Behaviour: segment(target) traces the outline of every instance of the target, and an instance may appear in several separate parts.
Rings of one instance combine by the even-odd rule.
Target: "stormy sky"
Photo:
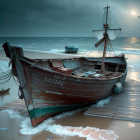
[[[104,11],[103,8],[107,6],[107,3],[111,7],[110,10],[112,14],[111,15],[113,18],[110,23],[112,24],[115,23],[117,28],[122,28],[120,37],[140,37],[140,18],[136,17],[140,15],[140,0],[1,0],[0,9],[0,37],[92,37],[93,35],[92,30],[97,28],[99,24],[101,24]],[[137,14],[132,15],[133,10]]]

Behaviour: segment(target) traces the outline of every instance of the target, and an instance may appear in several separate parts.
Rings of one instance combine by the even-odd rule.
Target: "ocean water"
[[[84,38],[78,37],[0,37],[0,46],[2,46],[5,42],[9,42],[12,46],[18,46],[24,48],[22,49],[30,50],[43,51],[59,53],[60,52],[64,52],[64,49],[66,45],[73,45],[77,47],[79,47],[79,51],[85,52],[91,50],[96,51],[100,51],[104,48],[102,46],[97,48],[95,48],[95,44],[98,40],[94,37],[82,37]],[[112,46],[116,54],[123,54],[121,53],[128,54],[133,54],[140,55],[140,37],[119,37],[115,40],[111,41]],[[111,47],[107,49],[107,51],[112,50]]]
[[[0,49],[3,49],[2,46],[5,42],[9,42],[12,46],[18,46],[23,48],[24,50],[31,51],[49,52],[56,53],[64,53],[65,51],[65,46],[68,45],[72,45],[78,47],[79,47],[79,53],[81,53],[83,55],[87,54],[92,51],[95,52],[97,52],[97,57],[98,57],[102,56],[103,46],[103,44],[96,48],[95,45],[95,44],[98,40],[94,37],[0,37]],[[122,54],[129,55],[136,55],[135,59],[129,58],[128,60],[128,64],[133,67],[140,67],[140,63],[139,59],[140,53],[140,37],[119,37],[115,40],[111,41],[112,47],[107,47],[107,54],[116,55]],[[4,71],[4,69],[7,69],[7,67],[5,63],[0,61],[0,73]]]

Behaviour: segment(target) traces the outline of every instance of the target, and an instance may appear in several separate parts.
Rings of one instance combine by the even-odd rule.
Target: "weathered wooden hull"
[[[113,88],[115,83],[120,82],[123,84],[125,80],[127,73],[127,67],[123,74],[119,76],[111,78],[102,79],[98,78],[94,78],[78,77],[70,75],[64,73],[60,73],[56,71],[49,69],[45,69],[39,65],[35,65],[35,61],[24,57],[20,57],[19,55],[15,54],[14,55],[14,61],[12,61],[13,69],[15,69],[15,76],[17,76],[19,80],[22,91],[24,95],[24,99],[28,110],[31,121],[33,126],[35,126],[46,119],[60,113],[61,112],[75,109],[87,106],[92,104],[97,101],[107,97],[113,92]],[[5,44],[3,44],[7,57],[10,57],[10,52],[9,55],[7,49],[11,49],[9,45]],[[22,54],[22,50],[18,50],[16,51]],[[58,61],[59,65],[63,65]],[[77,63],[75,60],[73,64]],[[86,63],[92,65],[91,64],[91,61],[90,63]],[[85,68],[85,63],[83,65]],[[79,65],[81,63],[79,62],[78,62]],[[86,67],[89,67],[88,64]],[[65,60],[65,64],[66,66],[66,62]],[[16,49],[15,47],[14,50]]]
[[[118,82],[119,81],[123,84],[124,80],[125,82],[126,73],[122,76],[118,78],[115,78],[111,80],[103,80],[103,81],[96,79],[97,80],[89,79],[85,79],[81,78],[78,79],[74,77],[62,75],[57,73],[46,71],[36,68],[31,68],[29,64],[24,64],[25,72],[30,94],[33,102],[34,110],[34,115],[30,115],[32,116],[31,118],[33,126],[34,126],[39,123],[45,119],[55,115],[61,112],[78,108],[86,106],[94,103],[94,102],[109,96],[113,91],[114,84]]]

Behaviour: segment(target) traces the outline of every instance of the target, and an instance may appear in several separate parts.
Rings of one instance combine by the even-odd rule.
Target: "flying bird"
[[[140,16],[136,16],[139,18],[140,18]]]

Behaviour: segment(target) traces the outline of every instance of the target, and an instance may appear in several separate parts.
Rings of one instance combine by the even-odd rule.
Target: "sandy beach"
[[[46,59],[61,58],[69,58],[78,57],[81,55],[79,54],[64,54],[66,53],[61,54],[51,53],[44,52],[30,51],[26,51],[25,49],[24,54],[25,55],[23,56],[28,57],[32,59]],[[0,49],[0,60],[3,61],[9,61],[9,57],[8,59],[5,55],[5,53],[3,49]]]
[[[83,114],[85,110],[81,110],[81,111],[75,113],[59,119],[57,119],[52,123],[54,126],[54,123],[59,130],[61,124],[62,127],[60,128],[64,128],[66,126],[71,127],[73,130],[75,127],[84,129],[89,127],[93,129],[94,128],[98,129],[99,130],[106,130],[106,131],[110,130],[114,132],[114,134],[118,136],[118,140],[138,140],[140,139],[140,135],[139,131],[140,127],[140,122],[136,122],[119,120],[106,118],[95,117],[83,115]],[[79,136],[80,135],[75,136],[59,135],[54,132],[54,133],[50,132],[45,129],[49,127],[44,127],[44,129],[40,131],[39,130],[34,134],[22,134],[21,131],[24,128],[20,126],[22,122],[26,119],[21,117],[17,118],[10,118],[10,115],[6,112],[0,112],[0,119],[1,117],[0,123],[0,127],[3,127],[10,128],[6,131],[0,131],[0,139],[3,140],[47,140],[47,138],[52,137],[52,140],[89,140],[85,137]],[[11,78],[8,82],[2,85],[0,85],[0,91],[2,88],[5,89],[10,88],[9,94],[8,94],[4,96],[0,96],[0,106],[1,106],[8,102],[12,101],[17,98],[18,98],[18,87],[15,83],[13,79]],[[30,52],[26,51],[24,52],[25,56],[32,58],[63,58],[70,57],[68,58],[75,57],[79,57],[79,55],[75,55],[55,54],[51,53],[35,52]],[[140,75],[140,68],[132,67],[129,66],[127,78],[128,78],[138,81],[136,82],[140,82],[140,80],[138,76]],[[9,61],[9,59],[5,57],[5,53],[1,49],[0,51],[0,60],[5,61]],[[126,56],[129,60],[138,56],[128,55]],[[0,74],[0,77],[8,73],[8,71]],[[113,140],[111,133],[108,139]],[[97,133],[96,131],[96,135],[100,135]]]

